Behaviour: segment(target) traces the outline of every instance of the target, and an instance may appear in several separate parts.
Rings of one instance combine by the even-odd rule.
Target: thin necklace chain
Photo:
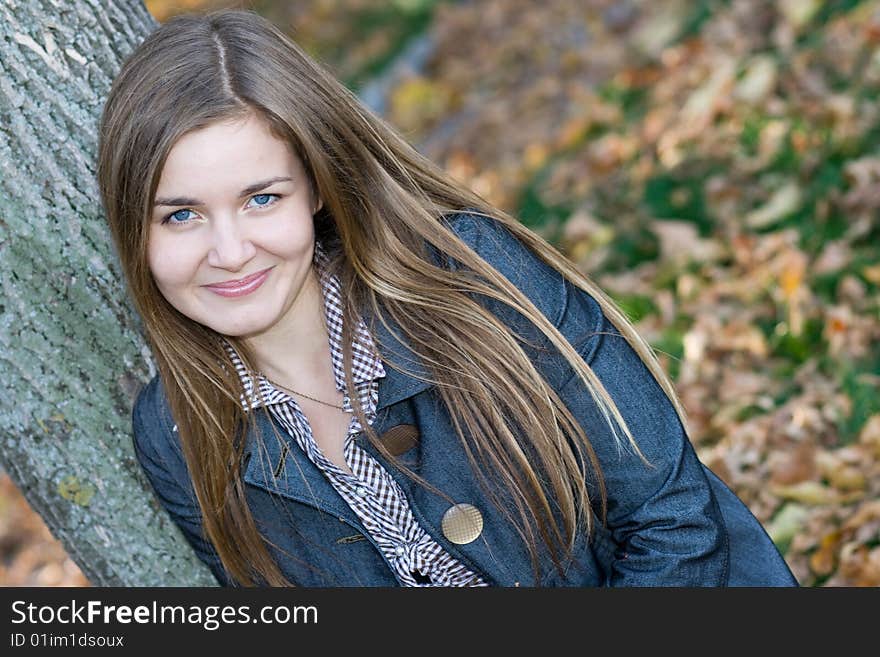
[[[338,405],[317,399],[303,393],[294,390],[269,379],[264,374],[260,373],[260,375],[273,385],[285,391],[308,399],[315,402],[340,410],[345,410],[343,406]]]

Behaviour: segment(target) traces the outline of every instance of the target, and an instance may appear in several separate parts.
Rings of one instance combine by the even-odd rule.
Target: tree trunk
[[[155,371],[136,316],[127,300],[124,283],[102,213],[95,177],[97,123],[106,93],[125,56],[157,25],[140,0],[0,0],[0,345],[0,416],[1,464],[94,586],[204,586],[215,582],[158,505],[134,457],[130,435],[130,409],[136,393]]]

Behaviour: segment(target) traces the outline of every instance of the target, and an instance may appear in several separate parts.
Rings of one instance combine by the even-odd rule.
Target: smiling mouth
[[[221,296],[232,297],[243,296],[251,293],[258,289],[266,279],[272,268],[272,267],[240,279],[211,284],[203,286],[209,290]]]
[[[210,284],[205,287],[209,287],[227,289],[234,288],[239,288],[247,285],[269,271],[269,268],[250,275],[241,279]]]

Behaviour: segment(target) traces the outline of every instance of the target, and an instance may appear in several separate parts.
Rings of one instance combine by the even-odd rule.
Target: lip
[[[211,284],[202,286],[216,294],[226,297],[239,297],[247,295],[255,291],[265,282],[272,267],[265,269],[240,279]]]

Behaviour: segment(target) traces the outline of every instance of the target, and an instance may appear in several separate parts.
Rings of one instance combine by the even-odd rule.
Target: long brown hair
[[[380,321],[394,320],[411,348],[424,359],[481,484],[500,484],[517,513],[507,513],[528,547],[537,574],[540,540],[558,567],[580,531],[591,531],[594,513],[604,520],[606,497],[601,472],[587,436],[508,328],[472,297],[473,293],[500,300],[527,317],[567,359],[602,410],[615,436],[641,454],[621,414],[595,374],[554,326],[526,296],[473,251],[442,220],[465,207],[503,225],[541,259],[598,301],[604,312],[644,361],[686,425],[684,411],[653,353],[611,301],[551,245],[505,213],[488,204],[421,155],[270,22],[251,12],[226,10],[205,15],[180,15],[159,26],[129,57],[114,82],[101,118],[98,175],[102,199],[131,295],[145,327],[179,434],[206,531],[229,574],[240,584],[289,584],[272,558],[246,503],[241,468],[244,432],[254,417],[241,407],[241,384],[217,334],[176,311],[158,291],[147,265],[148,222],[161,171],[171,148],[183,135],[216,122],[255,113],[295,149],[325,205],[315,216],[316,237],[334,247],[334,268],[344,291],[344,363],[349,396],[358,398],[351,386],[351,335],[365,308]],[[452,257],[476,275],[464,277],[434,264],[425,245]],[[358,404],[354,407],[369,440],[382,448]],[[253,358],[241,340],[228,339],[248,365]],[[596,483],[600,499],[589,499],[587,477]]]

